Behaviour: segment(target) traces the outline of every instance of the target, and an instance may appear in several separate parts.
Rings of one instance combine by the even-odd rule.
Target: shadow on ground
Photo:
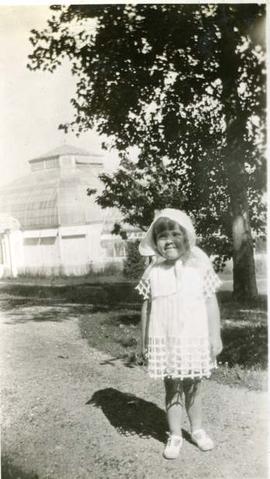
[[[19,467],[13,464],[7,456],[3,455],[1,458],[1,478],[4,479],[39,479],[39,477],[36,473],[32,472],[26,472],[24,471]]]
[[[113,427],[122,435],[128,436],[131,435],[137,435],[141,437],[147,438],[151,437],[163,443],[167,440],[167,433],[168,427],[165,412],[153,403],[140,398],[133,394],[122,392],[113,388],[106,388],[95,392],[90,400],[86,404],[94,406],[101,409]],[[189,433],[183,429],[183,437],[191,443],[191,439]]]
[[[116,317],[117,319],[117,312],[123,310],[123,305],[119,304],[112,305],[108,303],[88,303],[73,303],[70,298],[62,299],[49,298],[27,297],[21,297],[0,295],[1,310],[4,314],[4,317],[14,323],[24,323],[28,321],[52,321],[57,322],[64,321],[77,317],[94,313],[98,313],[111,311],[115,311]],[[133,313],[131,313],[131,321],[133,317]]]
[[[140,300],[138,293],[135,289],[136,282],[125,281],[118,283],[107,282],[87,284],[87,283],[61,286],[47,285],[40,286],[40,281],[37,277],[36,283],[32,284],[8,283],[0,284],[0,290],[1,294],[10,295],[14,297],[34,298],[52,300],[68,301],[71,303],[90,304],[107,304],[116,305],[120,303],[138,303]]]
[[[96,306],[84,304],[71,304],[66,302],[62,302],[58,300],[53,300],[34,298],[18,298],[11,297],[7,298],[1,298],[1,310],[4,314],[4,317],[11,323],[18,324],[30,321],[41,322],[47,321],[54,322],[59,322],[66,321],[84,314],[88,315],[98,310],[98,311],[102,310],[102,306]]]

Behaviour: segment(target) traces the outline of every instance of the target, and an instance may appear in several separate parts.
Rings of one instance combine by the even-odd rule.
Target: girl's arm
[[[146,345],[147,341],[148,318],[149,306],[149,300],[144,300],[143,305],[142,303],[141,314],[141,350],[142,354],[145,354]]]
[[[215,294],[208,298],[206,302],[208,317],[209,334],[211,351],[212,355],[215,357],[222,351],[222,347],[220,320],[220,312],[216,296]]]

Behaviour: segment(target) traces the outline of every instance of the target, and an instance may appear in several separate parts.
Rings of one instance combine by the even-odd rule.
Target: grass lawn
[[[221,292],[218,296],[221,311],[223,350],[218,358],[219,368],[213,372],[211,380],[232,386],[238,386],[256,390],[267,390],[267,322],[266,299],[261,297],[256,305],[242,305],[231,300],[231,293]],[[81,333],[90,346],[106,352],[111,355],[110,363],[120,358],[127,367],[137,367],[144,366],[140,353],[140,313],[137,307],[122,307],[115,305],[110,307],[98,305],[90,316],[82,316],[80,320]]]

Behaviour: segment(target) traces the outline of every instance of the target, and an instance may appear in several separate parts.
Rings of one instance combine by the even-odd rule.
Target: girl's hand
[[[147,349],[145,345],[145,342],[142,342],[140,350],[140,354],[144,357],[146,357],[147,353]]]
[[[147,362],[147,352],[146,348],[141,347],[140,350],[139,354],[137,356],[137,364],[141,366],[146,366]]]
[[[211,354],[215,357],[219,354],[220,354],[223,348],[222,341],[220,336],[216,336],[214,337],[210,337],[210,342]]]

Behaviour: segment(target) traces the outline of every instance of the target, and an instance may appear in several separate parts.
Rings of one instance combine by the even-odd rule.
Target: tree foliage
[[[54,6],[52,18],[48,22],[48,28],[42,32],[32,31],[33,52],[30,56],[30,68],[54,71],[65,58],[69,59],[73,73],[77,79],[76,97],[71,100],[74,107],[74,121],[61,127],[81,133],[94,127],[109,139],[103,147],[118,149],[121,159],[119,169],[113,174],[103,174],[104,190],[97,201],[104,207],[113,205],[119,208],[127,222],[145,228],[152,219],[154,210],[168,206],[182,208],[194,217],[202,246],[209,252],[217,255],[216,264],[219,269],[226,258],[234,256],[233,223],[240,215],[246,219],[244,230],[251,227],[254,232],[262,234],[264,230],[264,205],[261,200],[265,181],[264,145],[265,141],[265,53],[260,32],[265,14],[265,6],[254,4],[144,4],[134,5],[88,5]]]

